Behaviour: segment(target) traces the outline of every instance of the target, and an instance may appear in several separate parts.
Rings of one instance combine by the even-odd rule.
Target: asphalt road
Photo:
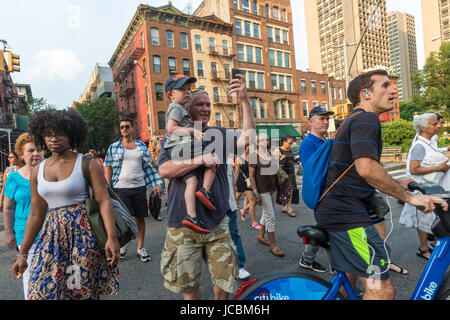
[[[250,278],[259,277],[275,271],[288,270],[305,270],[299,267],[298,263],[304,248],[303,243],[296,233],[297,227],[301,225],[314,224],[313,212],[301,202],[293,207],[298,217],[291,217],[281,212],[281,207],[276,205],[276,237],[279,245],[287,254],[282,258],[276,257],[269,252],[267,248],[256,240],[257,231],[252,229],[250,217],[245,223],[238,219],[239,230],[247,259],[245,267],[251,274]],[[181,295],[172,293],[163,286],[163,280],[160,273],[160,256],[164,243],[166,226],[165,222],[159,222],[150,217],[146,221],[147,228],[146,233],[145,245],[153,259],[148,263],[141,262],[136,255],[136,240],[131,242],[127,256],[119,262],[120,270],[120,293],[116,296],[104,297],[105,300],[181,300]],[[401,208],[394,199],[390,198],[392,209],[393,232],[389,238],[388,242],[392,250],[391,255],[392,261],[408,270],[410,275],[401,275],[391,272],[391,276],[397,289],[396,295],[397,299],[409,299],[427,261],[416,256],[418,241],[417,232],[413,229],[407,229],[398,224]],[[13,278],[10,271],[15,252],[6,248],[4,236],[2,216],[0,213],[0,300],[23,300],[22,281]],[[201,277],[201,291],[203,299],[213,299],[212,285],[205,265]],[[328,259],[325,251],[321,249],[316,260],[327,265]],[[315,274],[326,279],[331,277],[331,273]],[[262,209],[258,205],[256,215],[258,220]],[[388,215],[387,227],[389,232],[391,226]],[[164,219],[166,212],[164,207],[161,214]],[[244,282],[239,280],[238,285]]]

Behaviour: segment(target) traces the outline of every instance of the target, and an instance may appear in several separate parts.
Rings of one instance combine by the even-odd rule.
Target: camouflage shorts
[[[213,285],[217,286],[229,293],[233,293],[236,289],[236,281],[238,273],[238,267],[236,251],[231,239],[228,227],[228,217],[226,216],[221,223],[208,234],[200,234],[186,228],[168,228],[167,231],[165,245],[161,257],[161,273],[164,279],[164,286],[168,289],[176,293],[189,293],[199,286],[203,260],[205,261],[212,279]]]

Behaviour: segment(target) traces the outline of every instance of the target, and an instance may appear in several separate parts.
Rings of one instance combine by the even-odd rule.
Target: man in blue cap
[[[317,106],[312,109],[310,113],[309,118],[311,129],[309,134],[302,142],[299,148],[299,155],[303,167],[309,158],[325,141],[325,136],[329,127],[329,117],[335,113],[321,106]],[[319,263],[315,261],[316,254],[320,247],[309,244],[305,246],[305,250],[301,259],[300,260],[299,265],[304,268],[311,269],[316,272],[325,272],[327,269]]]
[[[202,140],[204,134],[201,130],[194,128],[194,122],[186,107],[191,98],[191,85],[197,81],[195,77],[190,77],[180,74],[170,76],[165,85],[166,94],[171,102],[167,112],[167,137],[164,146],[170,153],[172,159],[177,160],[183,160],[192,159],[202,154],[202,148],[194,148],[202,143],[194,144],[195,139]],[[205,234],[211,231],[205,228],[201,220],[197,219],[195,203],[197,198],[205,207],[211,211],[217,211],[214,202],[214,198],[211,189],[215,176],[215,167],[205,169],[203,184],[201,189],[196,192],[198,180],[195,171],[192,171],[183,176],[183,180],[186,184],[184,196],[187,214],[182,222],[184,226],[193,230],[193,231]]]

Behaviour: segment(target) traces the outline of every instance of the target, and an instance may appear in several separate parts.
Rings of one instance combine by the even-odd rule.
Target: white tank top
[[[73,170],[70,176],[66,179],[61,181],[53,182],[46,181],[44,178],[44,171],[46,160],[42,161],[39,166],[38,178],[37,179],[38,185],[37,190],[39,195],[44,199],[45,199],[50,209],[66,206],[83,202],[88,196],[88,194],[85,185],[85,180],[83,176],[81,167],[82,161],[82,154],[78,154],[78,156]]]

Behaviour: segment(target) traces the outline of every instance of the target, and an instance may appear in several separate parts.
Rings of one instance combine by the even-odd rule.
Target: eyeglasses
[[[52,138],[56,138],[58,140],[62,139],[65,135],[66,134],[61,133],[58,133],[54,134],[45,134],[44,137],[46,140],[51,140]]]
[[[126,129],[127,129],[127,130],[131,128],[131,126],[129,125],[122,125],[124,126],[120,126],[120,128],[121,130]]]

